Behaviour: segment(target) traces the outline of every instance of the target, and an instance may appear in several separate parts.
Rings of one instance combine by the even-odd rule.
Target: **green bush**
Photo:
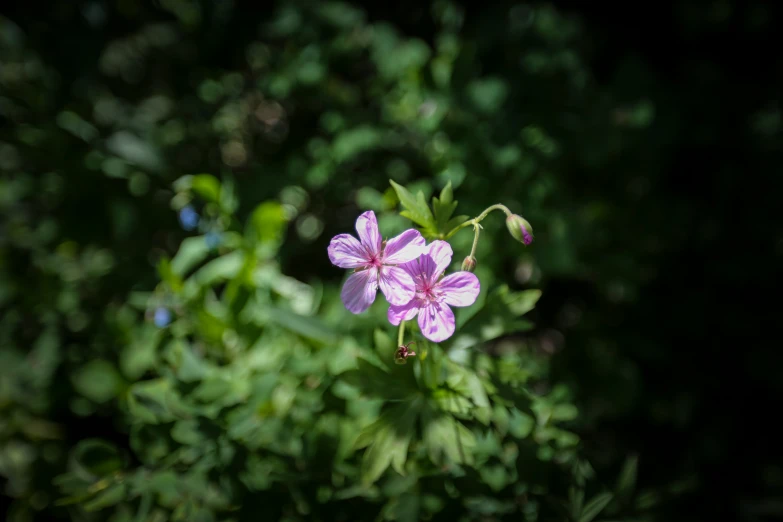
[[[680,353],[623,321],[678,305],[675,298],[649,299],[649,289],[692,238],[685,224],[702,223],[706,245],[716,225],[665,191],[668,147],[683,106],[645,95],[659,88],[643,64],[626,62],[603,84],[590,66],[583,19],[545,4],[487,5],[475,16],[450,0],[392,15],[377,7],[294,0],[254,19],[233,2],[65,3],[43,14],[26,10],[14,20],[0,17],[0,118],[0,235],[0,468],[9,520],[294,520],[671,520],[665,507],[706,479],[698,458],[637,481],[637,465],[691,459],[657,448],[661,425],[687,433],[698,396],[698,361],[676,376],[681,389],[668,395],[669,371],[652,388],[640,378],[645,364],[668,366]],[[396,365],[399,342],[380,301],[361,316],[348,313],[339,299],[342,271],[330,265],[325,249],[331,236],[350,231],[358,213],[373,210],[386,237],[416,225],[431,240],[499,201],[534,226],[536,240],[527,248],[510,237],[500,216],[483,220],[475,270],[483,288],[476,305],[457,311],[457,334],[442,344],[428,343],[413,330],[417,355]],[[773,110],[752,119],[762,149],[775,134],[780,115]],[[472,234],[463,229],[450,237],[456,270],[471,250]],[[728,452],[731,437],[707,428],[692,444]]]

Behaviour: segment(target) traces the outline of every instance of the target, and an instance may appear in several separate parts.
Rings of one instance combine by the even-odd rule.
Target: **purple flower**
[[[167,308],[159,307],[155,309],[154,316],[153,320],[155,325],[160,328],[166,327],[171,321],[171,312]]]
[[[179,214],[179,218],[181,225],[186,231],[190,231],[195,229],[198,225],[199,221],[199,216],[193,207],[188,205],[180,210]]]
[[[416,260],[407,263],[402,266],[413,278],[416,284],[416,294],[413,300],[404,305],[392,304],[388,311],[388,319],[393,325],[397,325],[403,320],[410,320],[418,314],[418,323],[423,334],[429,340],[437,343],[449,338],[455,332],[455,318],[450,306],[465,307],[474,303],[480,291],[480,284],[478,278],[470,272],[462,271],[453,273],[441,279],[442,274],[451,262],[453,253],[449,243],[437,240],[431,243],[427,251]]]
[[[399,305],[407,304],[415,296],[415,284],[410,274],[397,265],[417,259],[425,249],[425,240],[417,230],[410,229],[383,243],[374,212],[368,211],[359,216],[355,224],[360,241],[348,234],[339,234],[332,239],[328,248],[328,254],[332,263],[338,267],[355,270],[344,284],[341,294],[342,301],[348,310],[355,314],[363,312],[374,302],[378,287],[382,291],[389,303]]]

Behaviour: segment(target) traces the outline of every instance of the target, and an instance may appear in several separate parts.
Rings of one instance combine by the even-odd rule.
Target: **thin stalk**
[[[501,210],[508,216],[512,215],[511,211],[504,205],[500,204],[496,204],[491,206],[486,209],[478,216],[459,225],[453,229],[445,235],[445,239],[449,239],[460,230],[468,226],[474,226],[481,222],[489,213],[495,210]]]
[[[474,224],[475,233],[473,242],[470,254],[470,257],[475,258],[475,255],[479,238],[481,226],[477,223]]]

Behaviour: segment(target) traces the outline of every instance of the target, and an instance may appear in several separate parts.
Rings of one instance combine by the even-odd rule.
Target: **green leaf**
[[[223,406],[227,406],[245,402],[250,392],[250,384],[247,380],[235,378],[233,375],[229,375],[225,374],[213,374],[204,379],[198,387],[192,393],[193,398],[207,404],[215,404]]]
[[[89,501],[84,503],[84,509],[87,511],[95,511],[118,504],[125,498],[127,487],[125,484],[113,484],[108,487],[97,494],[94,498]]]
[[[433,234],[437,232],[437,227],[431,211],[425,200],[424,195],[420,190],[414,198],[413,194],[404,187],[391,180],[389,180],[396,193],[401,205],[405,210],[399,213],[400,215],[409,219],[420,226],[429,233]]]
[[[211,202],[220,203],[221,189],[220,181],[216,177],[209,174],[200,174],[192,177],[191,182],[191,189],[205,200]]]
[[[278,201],[267,201],[260,204],[254,209],[246,226],[246,236],[254,241],[265,243],[276,243],[281,240],[285,228],[287,223],[287,218],[283,207]]]
[[[332,155],[339,164],[353,159],[364,152],[372,150],[380,146],[384,143],[384,133],[377,129],[367,125],[363,125],[358,127],[341,131],[335,138],[332,144]]]
[[[510,293],[508,298],[505,302],[512,313],[518,316],[523,315],[533,309],[540,298],[542,294],[542,291],[537,289],[526,290],[526,291]]]
[[[336,333],[319,320],[313,317],[305,316],[280,308],[268,310],[268,316],[270,321],[283,327],[292,332],[314,341],[324,344],[332,343],[336,341],[337,337]]]
[[[535,420],[529,415],[520,411],[516,408],[512,408],[510,417],[508,423],[510,433],[517,438],[522,439],[528,436],[531,432],[535,424]]]
[[[200,381],[211,372],[212,368],[204,358],[194,353],[190,346],[183,341],[179,340],[174,340],[169,346],[167,358],[173,368],[178,379],[183,382],[187,383]]]
[[[233,279],[245,265],[246,255],[245,251],[237,250],[224,255],[210,261],[200,268],[187,280],[184,294],[189,297],[196,295],[201,288],[223,281]]]
[[[424,427],[424,442],[431,460],[438,465],[449,463],[461,463],[470,464],[474,461],[473,450],[476,445],[475,435],[462,424],[449,415],[441,415],[427,420]]]
[[[125,377],[132,380],[136,380],[154,365],[156,361],[156,352],[162,333],[160,329],[150,324],[146,324],[131,333],[131,341],[122,350],[120,358],[120,368]]]
[[[171,435],[172,439],[181,444],[188,445],[197,445],[202,443],[204,439],[203,434],[198,429],[198,421],[191,419],[181,420],[175,423],[171,430]]]
[[[613,500],[613,494],[609,492],[605,493],[602,493],[596,496],[586,504],[579,518],[579,522],[590,522]]]
[[[350,384],[357,386],[364,394],[374,396],[388,400],[409,400],[414,397],[420,392],[413,373],[408,365],[399,365],[393,364],[382,368],[364,359],[359,359],[357,363],[359,368],[345,373],[341,376]]]
[[[488,397],[481,380],[472,370],[463,367],[453,362],[449,367],[450,376],[448,380],[449,386],[472,400],[476,407],[489,407],[490,405]]]
[[[363,430],[356,442],[357,447],[369,446],[362,459],[361,474],[363,484],[369,485],[375,482],[390,465],[400,474],[405,474],[404,465],[407,459],[408,446],[414,433],[414,425],[420,411],[420,400],[395,406],[386,411],[377,421]]]
[[[437,230],[440,234],[444,235],[452,229],[449,226],[451,217],[457,206],[457,202],[453,200],[453,192],[450,180],[441,192],[440,197],[433,197],[432,204]]]
[[[476,109],[486,114],[494,113],[500,110],[504,103],[508,93],[508,87],[502,79],[494,77],[478,79],[470,83],[467,88],[467,94]]]
[[[73,385],[80,394],[97,403],[103,403],[115,397],[120,391],[124,382],[114,365],[104,360],[95,360],[88,363],[77,371],[72,377]]]
[[[488,485],[493,491],[497,492],[503,489],[509,482],[510,476],[504,467],[500,465],[493,465],[491,466],[482,466],[479,471],[482,481]]]
[[[183,240],[178,251],[171,261],[170,268],[174,276],[182,277],[206,259],[209,254],[209,248],[203,236],[189,237]],[[161,274],[165,282],[167,278]]]
[[[569,404],[557,404],[552,409],[551,416],[552,420],[557,421],[567,421],[574,420],[578,415],[578,410],[575,405]]]
[[[434,403],[442,411],[463,416],[468,415],[474,407],[469,399],[468,399],[456,390],[442,388],[434,391],[432,395]]]
[[[167,380],[161,378],[135,383],[130,389],[127,395],[128,408],[134,420],[149,424],[155,424],[173,421],[179,416],[185,416],[189,413]]]
[[[508,433],[510,422],[510,416],[507,409],[500,404],[496,403],[493,408],[492,420],[499,435],[504,436]]]
[[[529,290],[518,292],[511,291],[507,285],[503,285],[488,295],[482,306],[465,319],[460,319],[457,326],[460,333],[475,336],[481,341],[488,341],[506,334],[529,330],[532,326],[530,322],[519,318],[531,310],[541,295],[541,290]]]
[[[568,492],[568,503],[570,518],[573,519],[577,519],[583,511],[585,491],[581,487],[571,486]]]
[[[393,364],[394,356],[396,348],[395,343],[391,336],[383,330],[376,328],[373,334],[375,349],[380,359],[385,365],[390,366]]]
[[[237,209],[239,204],[233,179],[229,176],[224,178],[222,187],[220,191],[219,202],[221,209],[228,214],[233,214]]]
[[[162,281],[168,285],[174,293],[179,292],[182,288],[183,284],[182,280],[174,271],[168,258],[164,257],[160,259],[157,267],[158,273]]]
[[[638,458],[635,454],[634,456],[629,456],[625,461],[622,469],[618,477],[615,492],[617,497],[626,500],[630,498],[635,488],[638,465]]]

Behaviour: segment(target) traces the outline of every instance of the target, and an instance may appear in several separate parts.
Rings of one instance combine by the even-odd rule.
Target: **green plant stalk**
[[[400,323],[398,331],[398,341],[397,343],[398,347],[403,346],[405,327],[406,320],[405,322],[404,320],[400,322]]]
[[[472,225],[474,226],[478,224],[491,212],[495,210],[501,210],[508,216],[512,215],[511,211],[504,205],[500,204],[496,204],[491,206],[486,209],[478,216],[459,225],[453,229],[445,235],[445,239],[449,239],[461,229]]]
[[[474,223],[474,227],[475,231],[474,234],[474,238],[470,254],[470,258],[471,257],[475,259],[475,255],[479,238],[481,226],[477,223]]]

